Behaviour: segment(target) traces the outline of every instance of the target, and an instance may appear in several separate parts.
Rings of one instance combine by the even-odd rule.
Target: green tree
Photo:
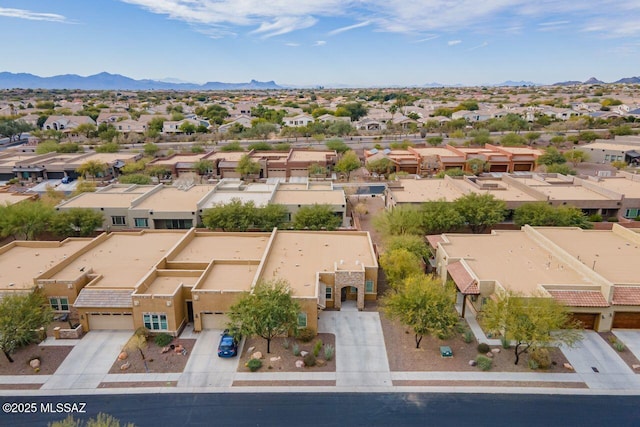
[[[80,236],[84,237],[92,235],[103,223],[104,219],[104,215],[92,209],[76,208],[57,212],[53,217],[51,221],[51,230],[57,235],[64,238],[74,236]]]
[[[517,366],[520,356],[525,352],[547,346],[551,342],[564,344],[571,347],[582,338],[577,321],[572,321],[571,316],[566,307],[552,298],[536,295],[525,297],[514,292],[508,292],[500,292],[483,307],[482,322],[485,330],[502,335],[508,340],[517,342],[514,348],[515,362]]]
[[[313,205],[301,207],[295,214],[293,220],[293,228],[300,230],[308,229],[311,230],[334,230],[342,225],[342,218],[334,213],[330,205],[324,204],[313,204]]]
[[[559,152],[557,148],[551,146],[546,148],[544,154],[538,157],[537,162],[540,165],[544,165],[548,166],[554,164],[561,164],[566,162],[566,158]]]
[[[245,179],[248,175],[258,175],[261,170],[261,166],[259,162],[255,161],[248,155],[243,155],[239,161],[235,170]]]
[[[178,129],[179,131],[188,135],[190,135],[196,132],[196,125],[190,122],[186,121],[182,123],[181,123]]]
[[[448,336],[453,330],[459,321],[459,317],[454,308],[455,302],[455,291],[451,285],[443,286],[437,279],[422,275],[407,277],[396,292],[391,292],[383,298],[382,303],[384,311],[390,318],[399,320],[403,324],[411,328],[414,333],[416,348],[420,348],[420,343],[425,335],[431,335],[441,338]]]
[[[154,131],[160,134],[163,130],[163,128],[165,120],[163,117],[155,117],[150,120],[148,124],[148,128],[150,131]]]
[[[87,139],[97,136],[97,126],[92,123],[83,123],[74,128],[74,132],[78,134],[84,135]]]
[[[533,203],[526,203],[515,209],[514,214],[514,222],[519,226],[527,225],[536,226],[569,226],[587,229],[592,227],[588,220],[588,218],[580,209],[573,206],[564,206],[554,207],[549,205],[545,202],[535,202]]]
[[[388,176],[391,172],[395,171],[395,165],[391,159],[384,157],[379,159],[366,163],[365,167],[369,172],[374,173],[381,175]]]
[[[566,160],[570,162],[575,168],[580,163],[585,162],[589,160],[589,154],[581,150],[570,150],[563,154]]]
[[[540,137],[541,136],[539,132],[529,132],[524,135],[524,136],[528,143],[528,145],[533,145]]]
[[[14,139],[19,140],[22,133],[27,132],[33,129],[31,125],[20,119],[16,120],[6,119],[0,119],[0,136],[9,138],[9,142],[12,142]]]
[[[492,194],[484,194],[470,193],[457,199],[453,204],[473,233],[482,233],[492,226],[503,221],[505,218],[506,206],[504,201],[496,199]]]
[[[98,131],[98,136],[101,140],[109,142],[111,141],[119,135],[119,133],[115,127],[111,124],[103,123],[98,126],[97,133]]]
[[[335,166],[335,171],[347,174],[347,182],[350,178],[350,173],[355,170],[359,169],[361,167],[361,163],[359,158],[355,152],[350,150],[345,153],[342,156],[338,161]]]
[[[152,157],[153,157],[159,152],[160,148],[158,145],[151,142],[150,142],[143,144],[143,150],[145,155]]]
[[[90,160],[80,165],[77,169],[76,172],[82,176],[90,176],[95,180],[99,176],[103,176],[106,172],[108,167],[106,163],[95,160]]]
[[[407,235],[395,235],[387,236],[384,240],[384,244],[385,250],[392,251],[398,249],[403,249],[407,250],[418,257],[420,259],[428,259],[430,252],[424,240],[421,236],[405,234]]]
[[[417,235],[423,235],[422,216],[421,212],[414,206],[407,205],[405,206],[398,206],[391,210],[386,210],[381,212],[374,217],[373,222],[374,228],[385,236],[410,234]]]
[[[96,183],[94,182],[87,181],[83,178],[79,179],[75,189],[70,197],[74,197],[80,194],[87,192],[95,192],[96,190]]]
[[[578,172],[574,169],[565,164],[559,164],[555,163],[557,164],[552,164],[548,166],[546,166],[546,172],[549,173],[556,173],[566,175],[576,175],[577,173]]]
[[[264,231],[270,231],[277,227],[278,228],[285,224],[287,216],[287,210],[285,206],[277,204],[269,204],[261,208],[257,208],[254,221],[254,227]]]
[[[565,136],[560,135],[556,135],[550,138],[550,142],[553,146],[558,147],[562,146],[566,141],[566,140]]]
[[[246,231],[254,225],[256,214],[256,208],[252,200],[244,204],[240,199],[234,199],[226,204],[221,204],[215,205],[211,208],[204,210],[202,217],[203,223],[206,227],[212,230],[220,229],[223,231]]]
[[[152,177],[156,177],[159,179],[164,179],[171,176],[171,172],[169,168],[165,166],[159,165],[154,165],[149,167],[146,171],[148,175]]]
[[[238,152],[245,151],[243,147],[241,145],[239,141],[234,141],[232,142],[227,144],[221,147],[220,151],[225,152]]]
[[[36,146],[35,152],[40,155],[49,153],[53,152],[57,152],[60,144],[52,140],[49,140],[41,142]]]
[[[438,234],[456,231],[464,225],[465,221],[461,214],[457,211],[455,204],[442,199],[435,201],[431,201],[423,203],[420,208],[420,222],[423,234]]]
[[[308,168],[309,175],[326,175],[327,170],[326,169],[326,168],[316,163],[312,163]]]
[[[335,112],[335,116],[341,117],[345,117],[347,116],[351,118],[351,121],[358,121],[362,117],[364,117],[367,113],[367,108],[361,103],[358,102],[354,103],[339,104]]]
[[[95,151],[98,153],[116,153],[120,150],[120,145],[118,143],[114,142],[109,142],[102,144],[95,147]]]
[[[13,236],[18,239],[32,240],[38,235],[48,229],[51,220],[55,211],[53,207],[40,201],[26,201],[7,206],[0,205],[0,234],[2,237]]]
[[[285,280],[280,279],[271,281],[261,281],[254,287],[253,291],[242,296],[230,309],[229,316],[231,329],[245,336],[259,336],[267,341],[267,353],[270,353],[270,345],[273,338],[287,334],[297,326],[297,318],[301,309],[299,304],[292,297],[290,286]]]
[[[46,328],[53,318],[53,314],[51,309],[45,296],[37,290],[27,293],[6,293],[0,301],[0,347],[9,362],[13,363],[14,361],[11,356],[17,349],[37,341],[38,337],[38,329],[42,327]]]
[[[212,173],[212,172],[214,168],[214,164],[212,160],[206,159],[201,159],[193,164],[193,167],[197,174],[201,176],[206,175]]]
[[[398,289],[402,284],[405,279],[411,276],[422,275],[424,272],[420,257],[407,249],[403,248],[387,250],[380,256],[379,262],[385,273],[388,284],[394,289]]]
[[[484,160],[477,158],[473,158],[466,161],[467,168],[475,175],[485,172],[485,168],[487,164]]]
[[[521,135],[516,133],[508,133],[503,136],[500,140],[500,144],[504,146],[519,146],[526,145],[527,141],[527,139]]]
[[[262,151],[271,151],[275,148],[269,143],[265,141],[260,141],[250,144],[248,147],[249,150]]]
[[[442,144],[443,140],[443,138],[441,137],[431,137],[426,139],[426,142],[432,146],[439,146]]]
[[[343,141],[338,139],[332,139],[327,141],[326,140],[325,146],[330,150],[335,150],[338,154],[342,154],[350,150],[349,146]]]

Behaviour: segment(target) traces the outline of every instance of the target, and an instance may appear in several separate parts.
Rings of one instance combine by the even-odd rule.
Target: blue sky
[[[0,26],[4,35],[2,71],[27,72],[44,76],[69,73],[85,75],[106,71],[136,78],[171,78],[200,83],[207,81],[242,82],[252,79],[295,85],[343,84],[363,86],[418,85],[433,82],[471,85],[516,80],[550,83],[566,80],[584,80],[593,76],[605,81],[640,75],[640,0],[613,1],[607,0],[413,0],[2,0],[0,7]]]

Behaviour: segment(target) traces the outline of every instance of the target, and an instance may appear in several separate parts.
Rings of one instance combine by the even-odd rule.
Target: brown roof
[[[443,239],[442,235],[428,235],[426,238],[432,248],[437,248],[438,243],[440,243],[444,242],[444,237]]]
[[[610,306],[600,291],[561,290],[548,290],[549,294],[555,299],[565,305],[575,307],[607,307]]]
[[[457,287],[461,293],[475,295],[480,294],[477,281],[472,277],[464,266],[460,261],[458,261],[447,265],[447,270],[449,274],[455,283]]]
[[[91,308],[97,307],[120,308],[132,308],[132,300],[131,295],[133,291],[129,289],[125,290],[103,289],[91,289],[83,288],[79,294],[74,304],[76,308],[80,307]]]
[[[640,305],[640,287],[625,287],[615,286],[614,289],[612,305]]]

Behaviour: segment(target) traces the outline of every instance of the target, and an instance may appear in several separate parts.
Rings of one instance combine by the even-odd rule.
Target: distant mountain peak
[[[594,77],[591,77],[582,84],[604,84],[604,82]]]

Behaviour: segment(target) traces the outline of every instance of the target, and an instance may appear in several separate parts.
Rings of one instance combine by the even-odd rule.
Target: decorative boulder
[[[296,360],[295,363],[296,368],[303,368],[304,366],[304,361],[302,360]]]
[[[495,348],[491,349],[491,352],[494,353],[500,353],[501,351],[501,349],[499,348]]]
[[[252,346],[248,348],[247,353],[248,354],[252,353],[253,351],[254,353],[255,347],[256,346]]]
[[[262,353],[259,351],[255,352],[250,356],[250,359],[262,359],[263,357]]]
[[[118,356],[118,360],[123,361],[121,360],[126,360],[128,357],[128,353],[126,351],[122,351]]]
[[[281,360],[281,357],[279,356],[275,357],[271,357],[270,360],[272,362],[276,362]]]
[[[130,362],[127,361],[127,362],[121,365],[120,368],[122,370],[127,370],[130,366]]]
[[[300,356],[304,357],[310,353],[308,351],[304,351],[304,350],[300,352]]]
[[[166,353],[170,351],[170,347],[166,346],[167,347],[163,347],[161,350],[162,355],[163,354]]]
[[[39,359],[35,358],[37,359],[32,359],[29,363],[29,364],[33,369],[37,369],[39,368],[41,363]]]
[[[573,366],[569,363],[565,363],[564,362],[563,367],[569,370],[574,370]]]
[[[185,348],[181,345],[176,345],[174,349],[174,352],[177,353],[182,353],[184,349]]]
[[[636,364],[633,364],[632,367],[632,369],[636,370],[640,370],[640,365]]]
[[[494,353],[490,351],[491,352],[486,353],[486,355],[488,358],[492,358],[494,357]]]
[[[471,360],[468,362],[469,366],[476,366],[477,364],[478,363],[474,360]]]
[[[316,366],[317,366],[321,367],[326,365],[326,361],[322,359],[317,359],[316,362]]]

